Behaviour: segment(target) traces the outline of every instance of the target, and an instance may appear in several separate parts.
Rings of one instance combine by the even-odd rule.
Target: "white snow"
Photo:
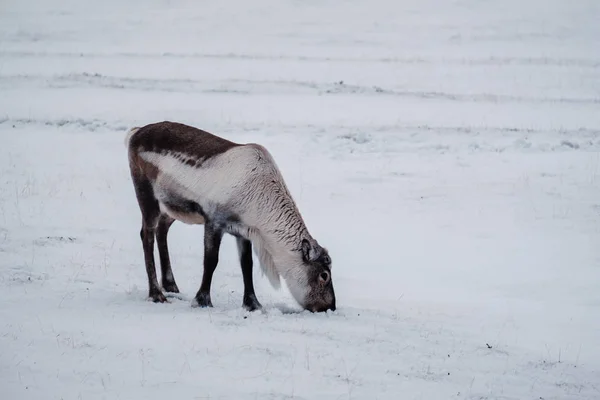
[[[594,0],[571,2],[557,0],[347,1],[66,1],[4,1],[0,8],[0,387],[1,399],[218,399],[599,399],[600,393],[600,3]],[[127,128],[168,119],[190,124],[237,141],[263,143],[274,155],[313,235],[331,252],[338,310],[324,314],[302,313],[286,290],[275,291],[255,267],[256,292],[267,312],[248,313],[241,308],[243,286],[234,240],[226,237],[212,287],[213,309],[190,307],[202,277],[202,227],[174,224],[169,238],[174,275],[183,294],[167,305],[147,302],[147,282],[139,236],[140,216],[129,175],[123,141]]]

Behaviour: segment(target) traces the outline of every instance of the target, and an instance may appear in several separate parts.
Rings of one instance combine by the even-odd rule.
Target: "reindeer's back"
[[[147,125],[138,129],[130,136],[128,146],[130,151],[141,152],[148,152],[182,154],[194,159],[207,159],[240,145],[230,141],[194,127],[179,123],[165,121]]]

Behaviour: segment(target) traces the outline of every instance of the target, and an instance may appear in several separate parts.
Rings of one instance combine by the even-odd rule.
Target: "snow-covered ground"
[[[600,399],[600,2],[531,0],[375,1],[72,1],[12,0],[0,4],[0,398],[5,399],[427,399]],[[167,305],[147,302],[147,283],[139,234],[140,216],[130,180],[123,140],[126,128],[167,119],[191,124],[239,142],[261,142],[273,152],[313,235],[331,251],[338,310],[324,314],[302,313],[286,290],[275,291],[255,267],[257,294],[266,312],[247,313],[241,306],[243,285],[233,238],[226,237],[212,288],[214,309],[190,308],[202,276],[202,227],[175,224],[169,234],[174,273],[183,294]]]

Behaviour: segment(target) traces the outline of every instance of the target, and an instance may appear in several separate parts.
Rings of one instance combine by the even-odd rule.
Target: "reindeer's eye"
[[[319,276],[320,281],[324,284],[326,284],[329,282],[330,276],[328,272],[327,271],[323,271]]]

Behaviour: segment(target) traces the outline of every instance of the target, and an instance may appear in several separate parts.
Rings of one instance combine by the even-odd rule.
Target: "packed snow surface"
[[[500,399],[600,399],[600,2],[594,0],[310,1],[73,1],[11,0],[0,4],[0,395],[1,399]],[[203,227],[174,224],[169,237],[174,274],[182,293],[163,305],[150,302],[139,234],[141,220],[128,170],[124,136],[128,128],[164,120],[184,122],[239,142],[260,142],[273,153],[313,236],[331,252],[338,310],[315,314],[301,310],[285,288],[276,291],[255,267],[256,290],[265,312],[248,313],[241,307],[243,286],[234,238],[225,237],[212,288],[213,309],[189,306],[202,280]]]

